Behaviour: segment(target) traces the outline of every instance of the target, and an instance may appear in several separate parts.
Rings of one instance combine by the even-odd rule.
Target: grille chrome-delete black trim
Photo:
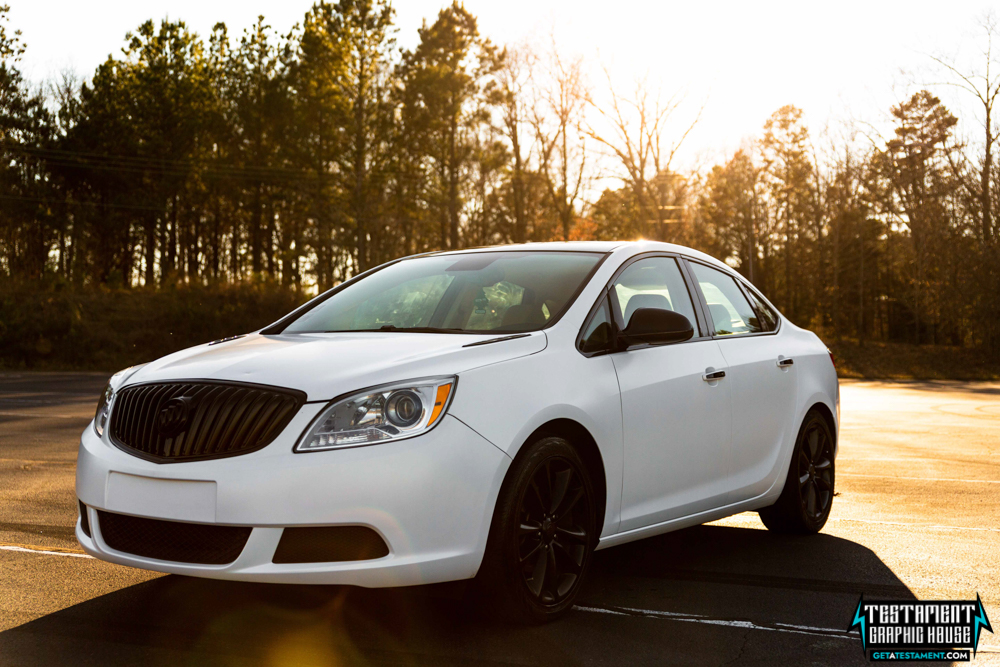
[[[272,558],[272,563],[280,564],[356,561],[380,558],[389,554],[389,549],[382,537],[374,529],[364,526],[347,526],[285,527]]]
[[[180,462],[234,456],[258,450],[269,444],[288,424],[306,399],[305,392],[265,385],[207,380],[148,382],[120,389],[114,399],[109,432],[112,443],[130,454],[159,463]],[[169,400],[189,398],[185,425],[180,430],[163,433],[158,428],[160,414]]]
[[[97,510],[101,537],[106,545],[117,551],[153,559],[173,562],[215,565],[229,564],[237,559],[245,546],[252,531],[251,527],[188,523],[132,516]]]

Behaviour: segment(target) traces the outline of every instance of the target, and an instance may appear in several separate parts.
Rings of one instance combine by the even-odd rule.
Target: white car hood
[[[298,389],[306,392],[309,401],[327,400],[346,393],[381,384],[438,375],[450,375],[474,368],[540,352],[546,347],[547,341],[543,332],[483,345],[467,345],[501,337],[506,334],[475,335],[386,332],[286,334],[268,336],[253,334],[231,341],[193,347],[167,356],[146,365],[128,379],[126,385],[155,381],[207,379],[256,383]]]

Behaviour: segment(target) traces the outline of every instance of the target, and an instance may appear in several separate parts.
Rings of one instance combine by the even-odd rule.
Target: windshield
[[[346,287],[295,320],[283,330],[287,333],[396,330],[436,332],[524,332],[538,330],[561,315],[570,304],[586,279],[602,258],[602,254],[582,252],[509,252],[499,251],[413,258],[386,267]]]

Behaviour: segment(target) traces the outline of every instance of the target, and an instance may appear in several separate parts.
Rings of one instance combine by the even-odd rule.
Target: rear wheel
[[[574,448],[563,438],[548,437],[535,442],[515,463],[502,488],[493,519],[484,560],[477,578],[477,586],[490,610],[504,619],[519,622],[544,622],[560,616],[572,606],[588,567],[596,536],[596,522],[593,486],[582,461]]]
[[[782,494],[774,505],[758,511],[761,520],[769,530],[785,533],[809,534],[818,532],[825,524],[829,516],[834,495],[835,474],[834,447],[833,435],[825,419],[816,411],[807,414],[798,436]]]

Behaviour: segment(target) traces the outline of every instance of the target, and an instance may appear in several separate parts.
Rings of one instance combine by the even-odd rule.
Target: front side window
[[[564,312],[603,256],[599,253],[573,252],[497,251],[423,257],[404,260],[380,270],[342,289],[286,326],[284,333],[407,330],[433,332],[525,332],[541,329]]]
[[[618,302],[620,318],[619,327],[625,329],[633,314],[640,308],[656,308],[673,311],[686,316],[693,326],[697,326],[693,304],[676,260],[669,257],[650,257],[635,262],[626,268],[615,282],[612,291]]]
[[[690,265],[710,311],[715,335],[724,336],[758,333],[764,330],[755,312],[734,279],[723,272],[692,261]]]

